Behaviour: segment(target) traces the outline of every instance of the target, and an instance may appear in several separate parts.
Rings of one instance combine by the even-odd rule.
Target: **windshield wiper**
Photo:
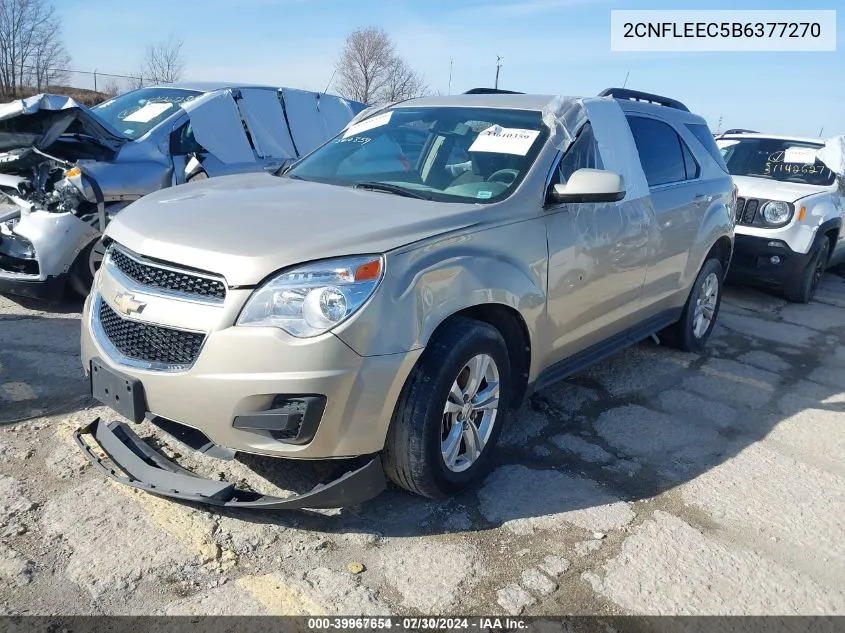
[[[432,200],[432,198],[408,189],[395,185],[379,182],[362,182],[354,185],[354,188],[358,188],[391,193],[402,196],[412,198],[424,200]]]

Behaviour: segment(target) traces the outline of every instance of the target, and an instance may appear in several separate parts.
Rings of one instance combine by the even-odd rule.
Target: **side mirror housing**
[[[568,203],[613,202],[620,201],[625,197],[626,193],[623,176],[618,173],[602,170],[584,168],[574,172],[565,185],[559,184],[555,185],[549,190],[547,198],[549,203],[556,204]]]

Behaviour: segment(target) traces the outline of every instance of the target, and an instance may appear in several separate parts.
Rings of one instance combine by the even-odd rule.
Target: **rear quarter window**
[[[648,183],[649,187],[653,187],[687,180],[687,172],[680,138],[675,130],[667,124],[654,119],[636,116],[627,116],[628,122],[631,129],[642,167]]]
[[[708,126],[704,124],[686,124],[687,128],[705,148],[710,155],[717,164],[725,173],[729,173],[721,152],[717,145],[713,136]]]

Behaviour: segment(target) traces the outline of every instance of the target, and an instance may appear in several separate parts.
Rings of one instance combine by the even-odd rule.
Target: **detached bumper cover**
[[[87,426],[75,432],[75,439],[80,448],[96,467],[111,479],[156,495],[222,507],[257,509],[326,509],[354,505],[375,497],[385,489],[386,485],[380,457],[376,456],[361,468],[347,473],[327,484],[320,484],[309,492],[284,498],[274,497],[239,489],[229,482],[204,479],[170,461],[150,447],[125,424],[120,422],[104,423],[98,418]],[[95,441],[117,468],[95,453],[82,436],[89,436]]]

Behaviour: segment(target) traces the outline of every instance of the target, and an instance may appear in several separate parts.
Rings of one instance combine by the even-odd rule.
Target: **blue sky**
[[[431,88],[445,94],[449,88],[449,59],[453,59],[452,92],[493,85],[497,55],[504,57],[499,86],[520,91],[572,95],[592,95],[609,86],[621,86],[629,71],[628,87],[676,97],[706,118],[715,131],[721,116],[723,128],[746,127],[768,132],[817,136],[823,126],[825,137],[845,133],[845,9],[837,13],[837,52],[719,53],[648,53],[610,52],[610,9],[682,9],[677,1],[621,0],[248,0],[147,0],[135,3],[106,0],[63,0],[55,3],[64,21],[66,44],[73,58],[73,69],[133,74],[147,44],[173,36],[184,39],[185,80],[247,81],[323,90],[329,81],[345,36],[356,27],[373,25],[386,28],[409,63],[424,75]],[[683,9],[842,9],[841,0],[817,0],[797,5],[783,0],[710,0],[700,4],[684,3]],[[77,74],[72,83],[90,87],[91,79]]]

